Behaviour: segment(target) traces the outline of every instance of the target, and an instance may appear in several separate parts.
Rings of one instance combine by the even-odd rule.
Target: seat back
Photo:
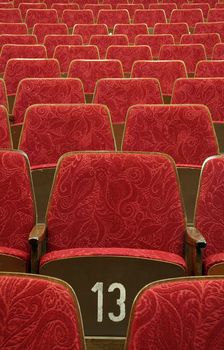
[[[129,24],[131,21],[128,11],[124,9],[117,9],[113,10],[100,10],[98,14],[97,21],[98,24],[105,24],[107,25],[109,29],[113,29],[116,24]]]
[[[138,24],[116,24],[114,27],[114,29],[113,34],[117,35],[118,34],[123,34],[127,36],[129,41],[129,44],[134,44],[134,43],[136,36],[141,34],[144,35],[144,34],[147,35],[148,33],[148,28],[146,24],[147,23],[142,23]]]
[[[112,6],[109,4],[98,3],[96,4],[91,3],[91,4],[86,3],[84,7],[84,9],[87,9],[92,10],[94,18],[94,24],[97,20],[98,14],[101,9],[108,10],[108,9],[112,9]]]
[[[27,23],[28,28],[33,28],[36,23],[58,23],[58,19],[57,12],[55,9],[29,9],[26,14],[25,21],[26,25]]]
[[[56,10],[58,15],[59,21],[63,20],[62,19],[64,9],[65,10],[79,10],[79,5],[76,3],[61,3],[61,0],[60,1],[59,3],[53,3],[51,7],[51,8]]]
[[[76,0],[76,3],[79,5],[80,9],[84,9],[84,8],[87,3],[87,1],[85,0]],[[91,4],[99,4],[99,1],[97,0],[91,0]]]
[[[174,44],[174,39],[172,35],[170,34],[160,34],[156,35],[150,34],[152,35],[138,35],[135,39],[134,45],[145,45],[150,46],[153,58],[153,59],[157,59],[158,58],[160,49],[162,45],[169,44]]]
[[[89,44],[90,39],[92,35],[108,35],[108,29],[106,25],[102,24],[76,24],[73,29],[72,35],[81,35],[82,39],[84,44]]]
[[[224,77],[224,61],[220,60],[216,60],[218,61],[202,61],[198,62],[195,73],[195,77],[200,77],[204,78],[211,77]]]
[[[45,9],[47,8],[46,4],[42,2],[43,3],[29,3],[23,2],[19,4],[19,7],[18,7],[21,13],[22,19],[25,20],[26,14],[29,9]]]
[[[63,11],[62,20],[62,22],[66,24],[69,28],[71,28],[76,24],[93,24],[94,22],[93,12],[92,11],[87,9],[77,10],[72,10],[68,9]]]
[[[3,105],[8,111],[8,103],[7,99],[6,88],[5,83],[3,79],[0,79],[0,105]]]
[[[224,9],[211,8],[213,9],[209,9],[208,16],[207,18],[208,22],[219,22],[224,21]]]
[[[200,2],[194,3],[186,3],[188,2],[185,3],[181,5],[181,9],[201,9],[203,14],[204,19],[207,19],[209,8],[210,10],[210,5],[207,3]]]
[[[0,105],[0,148],[3,149],[11,149],[13,148],[11,135],[9,122],[7,109],[2,105]]]
[[[194,34],[205,33],[216,33],[220,34],[221,41],[223,42],[224,38],[224,21],[220,22],[209,22],[197,23],[195,26]]]
[[[130,18],[131,18],[131,21],[133,21],[134,15],[136,10],[144,9],[144,8],[143,4],[133,4],[127,3],[129,4],[123,4],[119,3],[116,8],[119,9],[124,9],[128,10]]]
[[[189,34],[189,26],[186,24],[188,23],[157,23],[156,25],[155,23],[153,34],[172,34],[174,38],[175,44],[181,43],[180,42],[181,36],[184,34]]]
[[[32,34],[36,35],[38,42],[42,44],[44,41],[46,35],[50,35],[52,34],[57,35],[55,34],[62,35],[67,35],[68,33],[68,29],[66,25],[61,23],[38,23],[34,25],[33,29]]]
[[[202,10],[198,8],[193,8],[191,9],[174,9],[171,14],[170,21],[172,23],[177,23],[184,22],[188,24],[189,28],[194,28],[196,23],[204,21],[203,14]]]
[[[5,34],[26,34],[28,33],[28,29],[26,23],[0,23],[0,35]]]
[[[186,34],[181,37],[181,44],[202,44],[204,47],[206,52],[206,56],[211,59],[213,48],[217,43],[221,43],[221,39],[219,34],[217,33],[202,33],[200,34]]]
[[[167,21],[165,11],[161,9],[147,9],[149,10],[143,9],[145,10],[136,10],[134,17],[134,23],[146,23],[148,27],[153,28],[156,23],[166,23]]]
[[[109,46],[116,45],[127,45],[129,44],[128,39],[126,35],[92,35],[90,39],[90,45],[96,45],[99,51],[100,58],[103,59],[106,57],[106,53]]]
[[[110,4],[112,8],[112,9],[116,9],[118,4],[128,4],[128,0],[103,0],[103,4]]]
[[[22,23],[22,19],[21,14],[19,9],[14,9],[16,8],[11,9],[3,8],[5,9],[0,8],[0,22],[3,23]]]
[[[171,15],[172,10],[177,8],[177,7],[176,3],[172,2],[172,3],[165,2],[167,3],[155,3],[149,4],[149,9],[161,9],[165,11],[166,16],[167,20],[169,20]]]
[[[36,36],[32,35],[24,34],[18,35],[20,34],[4,34],[0,35],[0,49],[3,45],[7,44],[22,45],[33,45],[37,44],[37,40]]]
[[[212,54],[212,60],[223,60],[224,58],[224,43],[218,43],[214,46]]]
[[[57,46],[62,45],[81,45],[83,44],[82,37],[79,35],[46,35],[44,40],[44,44],[46,48],[48,58],[49,58],[53,57],[54,51]]]

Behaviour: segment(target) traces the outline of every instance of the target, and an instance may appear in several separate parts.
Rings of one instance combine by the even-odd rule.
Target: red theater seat
[[[33,28],[36,23],[58,23],[58,20],[57,11],[53,9],[29,9],[26,14],[25,21],[28,27],[29,28]]]
[[[0,8],[0,22],[3,23],[22,23],[22,19],[21,14],[19,9],[13,8],[8,8],[10,9],[4,8]]]
[[[201,9],[203,14],[204,19],[207,19],[209,8],[210,10],[210,5],[207,3],[200,2],[196,3],[185,3],[181,5],[181,9]]]
[[[162,45],[169,44],[174,44],[174,39],[172,35],[170,34],[159,34],[155,35],[151,34],[152,35],[138,35],[135,40],[135,45],[145,45],[150,46],[152,53],[153,59],[157,59],[158,58],[160,49]]]
[[[161,9],[147,9],[149,10],[143,9],[145,10],[136,10],[133,22],[136,23],[146,23],[149,28],[152,31],[156,23],[166,23],[167,21],[165,11]]]
[[[28,29],[26,24],[24,23],[0,23],[0,35],[5,34],[19,34],[19,35],[23,34],[27,34],[28,33]]]
[[[103,59],[106,57],[107,48],[113,45],[117,45],[115,46],[121,45],[121,46],[129,44],[128,39],[126,35],[92,35],[90,39],[90,45],[96,45],[99,51],[100,58]]]
[[[154,25],[154,30],[153,34],[172,34],[174,38],[174,40],[176,44],[180,43],[181,37],[184,34],[189,34],[190,32],[187,23],[158,23]]]
[[[224,77],[224,61],[222,60],[213,61],[215,60],[211,61],[199,61],[196,67],[195,76],[196,77],[200,78],[219,77]]]
[[[6,109],[4,105],[0,105],[0,148],[3,149],[11,149],[13,148],[11,135],[9,122],[7,109]]]
[[[224,43],[217,43],[213,48],[212,56],[212,60],[223,60],[224,58]]]
[[[102,24],[76,24],[73,29],[72,35],[81,35],[82,39],[84,44],[89,44],[90,39],[92,35],[108,35],[108,29],[106,25]]]
[[[79,5],[76,3],[63,3],[65,2],[61,3],[61,2],[59,3],[53,3],[51,7],[51,8],[56,10],[58,15],[59,21],[63,20],[62,19],[63,11],[66,10],[79,10]],[[63,0],[59,0],[61,1]]]
[[[37,44],[37,40],[36,36],[32,35],[24,34],[18,35],[20,34],[3,34],[1,35],[0,36],[0,48],[2,48],[2,46],[6,44],[23,45],[32,45]]]
[[[82,37],[79,35],[46,35],[44,40],[44,44],[46,48],[48,58],[52,58],[53,57],[55,48],[60,45],[73,45],[71,46],[77,45],[81,45],[83,44]]]
[[[133,45],[136,37],[138,35],[147,35],[148,33],[148,28],[146,24],[144,23],[140,24],[116,24],[114,28],[113,34],[117,35],[122,34],[126,35],[128,37],[129,43]]]
[[[172,2],[174,3],[170,3],[166,2],[168,3],[155,3],[149,4],[149,9],[161,9],[165,11],[166,17],[169,21],[171,14],[172,10],[177,8],[177,7],[176,3]]]
[[[61,23],[38,23],[34,25],[33,29],[32,34],[36,35],[37,39],[38,39],[38,43],[43,44],[46,35],[67,35],[68,33],[68,29],[66,25]]]
[[[206,56],[210,59],[212,55],[213,48],[216,44],[221,42],[221,39],[219,34],[217,33],[203,33],[199,34],[186,34],[181,37],[181,44],[203,44],[206,52]]]
[[[20,10],[23,21],[25,20],[26,14],[29,9],[45,9],[47,8],[46,4],[42,2],[43,3],[30,3],[22,2],[24,3],[20,3],[18,9],[19,7],[19,11]]]
[[[222,22],[211,22],[197,23],[195,26],[194,34],[205,33],[218,33],[220,36],[222,42],[224,39],[224,21]]]
[[[124,4],[121,3],[117,4],[116,10],[117,9],[124,9],[128,10],[130,18],[131,18],[131,21],[133,21],[134,15],[136,10],[144,9],[144,8],[143,4]]]
[[[93,12],[91,10],[85,9],[83,10],[65,10],[63,11],[62,20],[69,28],[73,28],[74,25],[79,24],[93,24],[94,22]]]
[[[88,4],[89,3],[85,4],[84,9],[87,9],[92,10],[94,18],[94,24],[97,20],[98,14],[100,10],[105,10],[112,9],[112,8],[110,4],[105,4],[99,3],[101,4],[96,3],[98,4],[92,4],[94,3]]]
[[[106,24],[110,30],[112,30],[116,24],[129,24],[131,21],[128,11],[124,9],[117,9],[115,10],[100,10],[98,14],[97,21],[98,24]]]
[[[171,14],[170,21],[172,23],[178,23],[182,22],[187,23],[190,29],[192,29],[194,28],[196,23],[201,22],[204,20],[202,10],[198,8],[199,9],[195,8],[196,9],[174,9]]]

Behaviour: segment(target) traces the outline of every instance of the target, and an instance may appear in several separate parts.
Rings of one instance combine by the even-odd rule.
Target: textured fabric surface
[[[99,53],[97,47],[93,45],[80,46],[78,45],[60,45],[55,48],[54,54],[54,58],[58,60],[60,67],[62,73],[67,73],[69,68],[69,66],[72,60],[77,59],[98,59],[99,57]]]
[[[44,2],[46,3],[48,8],[52,8],[52,5],[55,4],[62,3],[62,0],[45,0]],[[69,0],[63,0],[63,3],[69,3]],[[29,0],[31,1],[33,0]]]
[[[217,43],[214,47],[213,49],[212,58],[214,60],[223,60],[224,58],[224,43]]]
[[[94,19],[92,11],[87,9],[82,9],[84,10],[64,10],[63,13],[62,18],[62,22],[66,24],[69,28],[73,27],[76,24],[92,24],[94,23]]]
[[[79,350],[83,349],[82,342],[82,333],[80,329],[79,312],[77,305],[74,300],[74,296],[67,287],[55,281],[25,276],[0,275],[0,300],[1,308],[0,327],[1,331],[0,344],[0,349],[9,350],[13,349],[18,350],[32,350],[36,349],[41,350],[51,349],[54,350],[58,349],[63,350]]]
[[[182,44],[180,45],[166,45],[162,46],[159,55],[159,59],[162,60],[181,60],[185,63],[188,74],[190,73],[194,73],[197,63],[202,60],[206,60],[206,56],[205,49],[202,44]]]
[[[34,25],[32,33],[37,37],[39,43],[42,44],[44,41],[45,36],[48,35],[54,34],[55,36],[56,34],[63,35],[67,35],[68,33],[68,29],[66,25],[62,23],[38,23]]]
[[[157,105],[143,106],[138,105],[130,108],[127,115],[126,126],[123,143],[123,150],[128,151],[142,151],[168,153],[174,159],[177,165],[183,164],[188,165],[197,165],[201,166],[204,160],[209,156],[218,154],[218,147],[210,115],[208,110],[205,106],[175,105],[165,105],[155,106]]]
[[[28,235],[35,223],[35,218],[33,198],[30,181],[30,174],[28,168],[27,162],[23,154],[13,151],[0,151],[0,191],[1,195],[0,210],[1,213],[0,218],[0,246],[5,247],[18,249],[29,253]]]
[[[178,23],[183,22],[188,24],[191,28],[195,26],[195,24],[199,22],[203,22],[203,13],[201,9],[197,8],[193,9],[174,9],[171,14],[170,21],[172,23]]]
[[[128,10],[129,14],[130,17],[133,22],[134,15],[136,10],[144,9],[144,8],[143,4],[123,4],[119,3],[116,8],[119,9],[124,9]]]
[[[191,349],[198,350],[220,350],[224,348],[224,341],[223,337],[224,325],[224,279],[199,279],[201,280],[191,279],[192,280],[172,281],[151,285],[140,293],[136,301],[131,315],[132,319],[129,329],[128,340],[126,350],[164,350],[168,349],[177,350],[187,350]]]
[[[106,25],[102,24],[78,24],[74,26],[73,30],[73,34],[81,35],[82,39],[84,44],[89,44],[90,39],[92,35],[98,35],[96,34],[103,35],[108,35],[108,29]]]
[[[207,18],[208,12],[210,8],[210,5],[207,3],[198,2],[196,3],[185,3],[181,5],[181,8],[184,9],[193,9],[197,8],[198,10],[198,8],[202,10],[203,16],[206,20]]]
[[[106,57],[106,52],[108,47],[112,45],[127,45],[129,44],[128,39],[126,35],[92,35],[90,41],[90,45],[96,45],[99,51],[100,58],[103,59]]]
[[[39,105],[31,106],[27,111],[19,147],[22,150],[28,155],[31,165],[39,165],[52,163],[56,164],[60,156],[69,151],[84,150],[114,150],[114,142],[111,130],[107,107],[92,104],[86,105],[82,105]]]
[[[8,103],[6,93],[6,88],[5,83],[3,79],[0,79],[0,105],[3,105],[7,110],[8,108]]]
[[[215,254],[212,254],[206,257],[204,257],[203,263],[204,269],[204,273],[207,274],[210,267],[211,268],[213,265],[221,263],[223,264],[224,262],[224,250],[223,252]]]
[[[155,78],[159,80],[161,88],[162,94],[171,96],[172,94],[173,86],[176,79],[181,78],[186,78],[187,76],[186,68],[184,62],[180,61],[161,61],[155,60],[157,61],[138,61],[134,63],[132,68],[131,75],[132,78]]]
[[[19,9],[21,13],[21,15],[23,19],[24,20],[25,20],[26,12],[30,9],[46,9],[47,7],[45,3],[20,3],[19,5]]]
[[[27,78],[60,78],[60,69],[58,61],[54,59],[10,59],[7,63],[4,74],[3,78],[5,81],[8,96],[9,95],[15,95],[19,83],[22,79]]]
[[[53,3],[51,8],[56,9],[58,15],[59,21],[61,21],[64,9],[65,10],[79,10],[79,5],[76,3]]]
[[[0,34],[26,34],[28,33],[28,29],[26,24],[24,23],[0,23]]]
[[[185,23],[158,23],[154,25],[154,30],[153,34],[172,34],[174,38],[175,44],[179,44],[181,39],[181,36],[184,34],[189,34],[189,28],[187,24]]]
[[[46,35],[44,40],[44,44],[46,48],[48,58],[52,58],[53,57],[55,48],[60,45],[81,45],[83,44],[82,37],[78,35]]]
[[[212,54],[213,48],[216,44],[221,42],[221,39],[219,34],[217,33],[203,33],[199,34],[186,34],[181,37],[181,44],[200,44],[204,45],[205,50],[208,58],[211,58]]]
[[[108,59],[116,59],[121,61],[123,68],[125,73],[130,73],[132,68],[133,63],[138,60],[150,60],[152,59],[152,55],[151,50],[149,46],[142,45],[134,46],[136,45],[130,46],[132,45],[126,46],[118,46],[112,45],[114,46],[110,46],[107,50],[106,57]]]
[[[195,73],[195,77],[224,77],[224,61],[220,60],[214,61],[209,61],[205,60],[207,61],[202,61],[198,62]]]
[[[9,122],[8,118],[7,109],[2,105],[0,105],[0,148],[6,148],[10,149],[13,148],[11,139]]]
[[[7,44],[22,45],[32,45],[37,44],[37,40],[35,36],[34,35],[22,34],[21,35],[17,34],[4,34],[0,35],[0,49],[3,45]]]
[[[201,23],[197,23],[195,26],[194,34],[203,33],[216,33],[220,34],[221,40],[222,42],[224,39],[224,21],[220,22],[210,22],[204,23],[206,22]]]
[[[209,22],[219,22],[224,21],[224,9],[217,9],[213,8],[209,10],[207,20]]]
[[[211,115],[213,121],[224,121],[224,78],[195,78],[193,79],[179,79],[175,82],[174,87],[172,98],[172,104],[204,104],[209,108]]]
[[[99,3],[101,4],[97,3],[97,4],[92,3],[90,4],[86,3],[84,6],[85,10],[86,9],[92,10],[94,18],[94,22],[98,21],[97,20],[98,14],[101,9],[112,9],[111,5],[109,4],[105,4]]]
[[[57,78],[48,79],[43,78],[39,79],[35,78],[36,79],[23,79],[20,83],[18,88],[13,111],[14,121],[17,123],[23,122],[26,110],[30,106],[34,104],[51,104],[62,103],[66,104],[83,103],[85,102],[83,87],[82,83],[79,79]]]
[[[79,5],[80,9],[84,9],[85,6],[87,2],[86,0],[76,0],[76,3]],[[97,4],[100,2],[97,0],[91,0],[91,4]]]
[[[53,9],[29,9],[26,14],[25,21],[28,27],[31,28],[37,23],[58,23],[58,20],[57,11]]]
[[[5,256],[9,256],[18,258],[23,260],[27,262],[27,266],[29,263],[29,261],[30,255],[28,250],[26,251],[9,247],[1,246],[0,247],[0,260],[2,255]],[[28,237],[27,238],[28,240]]]
[[[127,35],[129,42],[129,44],[134,44],[135,39],[137,35],[143,34],[147,35],[148,33],[148,29],[146,24],[144,23],[140,23],[142,24],[135,23],[137,24],[119,24],[115,25],[113,33],[116,35],[117,34],[122,34]]]
[[[128,4],[128,0],[103,0],[103,3],[108,4],[110,4],[112,8],[112,9],[116,9],[118,4]]]
[[[1,23],[20,23],[22,22],[22,18],[19,10],[14,8],[12,9],[1,9],[0,7],[0,15]]]
[[[82,81],[84,90],[85,93],[92,94],[94,93],[95,86],[98,80],[104,78],[123,78],[123,71],[122,66],[120,61],[116,60],[73,60],[70,65],[68,75],[68,77],[74,78],[78,78]]]
[[[135,45],[146,45],[150,46],[153,58],[153,59],[158,58],[160,49],[162,45],[167,44],[174,44],[174,39],[172,35],[170,34],[160,34],[156,35],[138,35],[135,40]]]
[[[177,8],[177,4],[172,2],[173,3],[168,3],[169,2],[165,3],[157,3],[149,4],[149,9],[161,9],[165,11],[166,17],[168,19],[169,19],[171,14],[172,10]]]
[[[94,98],[94,103],[98,103],[107,105],[109,109],[111,114],[111,118],[113,123],[124,123],[127,111],[130,106],[137,104],[159,104],[163,103],[161,93],[160,86],[158,80],[154,79],[142,78],[136,78],[131,79],[103,79],[97,82]]]
[[[174,166],[171,160],[161,155],[138,154],[100,153],[86,153],[69,155],[62,160],[59,167],[54,185],[47,216],[48,238],[48,251],[75,248],[91,247],[96,248],[127,248],[159,250],[176,254],[183,257],[183,245],[185,225]]]
[[[145,10],[138,10],[135,12],[134,19],[134,23],[146,23],[148,27],[155,27],[153,26],[157,23],[165,23],[167,22],[166,18],[165,11],[161,9],[147,9],[149,10],[143,9]]]
[[[117,10],[100,10],[98,14],[97,21],[97,23],[101,24],[105,24],[109,27],[107,28],[112,28],[117,24],[127,24],[131,22],[130,17],[128,11],[124,9],[121,9]]]

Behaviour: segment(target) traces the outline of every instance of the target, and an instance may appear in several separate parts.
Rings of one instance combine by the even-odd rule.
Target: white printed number
[[[120,283],[116,283],[116,282],[111,284],[108,288],[108,292],[111,293],[118,289],[120,293],[119,297],[116,301],[116,303],[119,307],[120,311],[118,315],[116,315],[112,312],[109,312],[108,315],[109,319],[114,322],[120,322],[125,319],[126,312],[125,308],[126,292],[125,287]],[[93,287],[91,290],[92,292],[97,293],[97,322],[103,322],[103,306],[104,290],[103,282],[97,282]]]

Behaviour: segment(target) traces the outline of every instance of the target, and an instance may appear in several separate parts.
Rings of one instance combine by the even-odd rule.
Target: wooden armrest
[[[186,242],[190,245],[195,246],[197,248],[205,248],[207,243],[205,239],[197,228],[193,227],[187,227],[186,234]]]
[[[29,238],[29,242],[31,246],[31,272],[33,273],[37,273],[39,268],[39,262],[40,258],[43,253],[44,246],[45,242],[47,228],[45,224],[36,224],[30,233]]]
[[[42,224],[36,224],[31,231],[29,237],[29,242],[32,243],[32,241],[43,242],[45,240],[46,236],[46,224]]]

